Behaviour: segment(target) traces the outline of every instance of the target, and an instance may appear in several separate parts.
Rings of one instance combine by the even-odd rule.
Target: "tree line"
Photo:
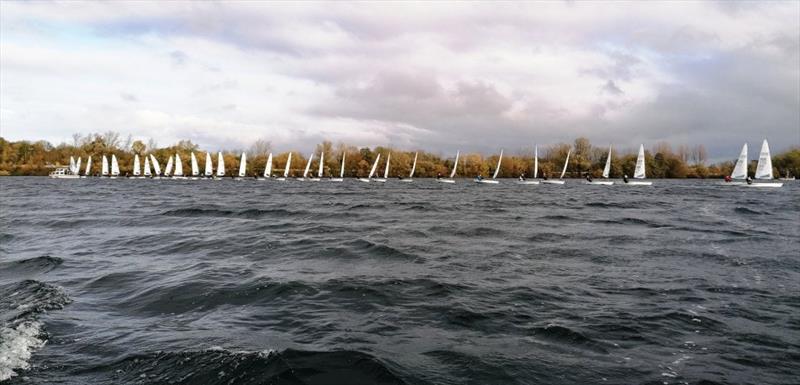
[[[100,173],[100,156],[114,154],[118,159],[122,175],[132,174],[134,155],[154,154],[163,167],[169,157],[179,154],[188,170],[190,154],[195,152],[202,174],[206,151],[189,140],[182,140],[170,146],[161,147],[152,139],[148,143],[121,137],[116,131],[84,135],[74,134],[73,142],[54,145],[45,141],[8,141],[0,137],[0,175],[47,175],[53,168],[68,165],[70,156],[83,158],[82,173],[89,155],[93,157],[92,174]],[[382,175],[387,156],[391,154],[390,177],[408,176],[416,153],[418,157],[415,177],[433,177],[438,174],[447,175],[452,170],[455,154],[444,156],[425,151],[410,151],[381,146],[371,148],[324,141],[316,146],[311,170],[316,175],[320,153],[324,153],[324,176],[339,176],[342,154],[345,154],[345,177],[367,177],[375,158],[381,153],[377,174]],[[736,159],[707,165],[707,154],[703,145],[673,147],[665,142],[660,142],[645,151],[648,178],[720,178],[731,174]],[[557,177],[561,172],[567,152],[571,151],[566,177],[576,178],[588,175],[600,177],[610,147],[592,145],[588,139],[582,137],[570,142],[538,147],[539,175],[545,174],[549,177]],[[500,154],[461,153],[456,175],[470,177],[492,175]],[[534,148],[513,154],[505,151],[498,177],[533,176]],[[269,141],[257,140],[247,150],[247,176],[263,175],[268,153],[273,150]],[[800,175],[800,148],[796,147],[773,156],[773,175]],[[635,151],[620,151],[611,147],[611,178],[633,175],[637,155]],[[273,174],[282,174],[289,154],[292,153],[290,176],[302,176],[309,155],[296,151],[273,153]],[[227,176],[238,174],[239,158],[243,150],[222,151]],[[756,160],[749,163],[750,174],[754,173]],[[217,166],[216,153],[211,153],[215,171]]]

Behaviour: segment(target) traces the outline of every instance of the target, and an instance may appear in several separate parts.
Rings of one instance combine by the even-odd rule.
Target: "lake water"
[[[0,178],[0,378],[12,383],[105,384],[173,383],[184,384],[677,384],[689,383],[784,384],[800,383],[800,183],[790,181],[781,189],[755,189],[718,185],[718,181],[656,180],[653,187],[587,186],[576,180],[563,185],[519,186],[509,180],[495,186],[477,185],[466,179],[453,186],[420,179],[412,183],[308,182],[125,180],[25,178]]]

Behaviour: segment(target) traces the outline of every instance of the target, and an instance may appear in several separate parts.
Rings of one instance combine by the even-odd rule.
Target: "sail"
[[[378,154],[369,174],[368,178],[372,178],[376,170],[378,163],[380,159],[380,154]]]
[[[746,142],[743,146],[738,159],[731,175],[731,179],[738,179],[742,180],[747,178],[747,168],[748,146]]]
[[[84,175],[87,176],[91,175],[90,174],[91,168],[91,162],[92,158],[91,155],[90,155],[87,160],[86,167]]]
[[[194,176],[198,176],[199,174],[199,168],[197,160],[195,155],[193,151],[191,154],[191,175]]]
[[[154,175],[161,175],[161,169],[159,164],[157,160],[152,153],[151,155],[150,153],[150,158],[152,162],[154,173]]]
[[[269,153],[264,173],[264,177],[266,178],[271,177],[272,173],[272,153]]]
[[[138,154],[136,154],[134,155],[133,174],[135,176],[140,176],[141,174],[140,166],[140,162]]]
[[[212,160],[209,152],[206,153],[204,176],[209,177],[213,176],[213,169]]]
[[[535,146],[534,159],[534,171],[533,178],[537,178],[538,176],[538,145]]]
[[[225,165],[223,156],[221,152],[218,152],[217,167],[217,171],[216,175],[219,177],[224,177],[225,175]]]
[[[571,147],[568,151],[563,169],[559,179],[563,179],[565,175],[568,165],[569,159],[571,152]]]
[[[458,162],[460,151],[457,151],[457,153],[453,167],[453,169],[450,175],[451,180],[456,174]]]
[[[645,156],[643,144],[641,144],[637,158],[634,174],[634,178],[639,179],[643,179],[646,177],[645,168]]]
[[[342,160],[340,172],[340,178],[342,178],[344,177],[345,161],[345,154],[343,151],[342,156]]]
[[[290,169],[292,155],[291,151],[288,155],[287,162],[285,168],[284,174],[284,178],[288,177]]]
[[[759,155],[759,159],[757,164],[755,178],[758,179],[773,179],[773,171],[770,152],[767,140],[765,139],[762,144],[761,150]]]
[[[313,159],[313,153],[312,153],[309,158],[303,174],[303,178],[306,178],[310,169],[311,163]]]
[[[415,170],[417,161],[418,153],[419,152],[415,153],[415,157],[413,162],[411,172],[410,170],[409,178],[413,178],[413,177]]]
[[[111,175],[114,176],[118,176],[120,173],[118,162],[116,157],[115,154],[112,154],[111,159]]]
[[[247,153],[243,152],[240,158],[239,170],[238,175],[240,177],[245,177],[246,173],[246,154]]]
[[[171,155],[168,159],[164,172],[164,176],[171,176],[172,172],[173,164],[173,158]]]
[[[501,152],[499,157],[497,166],[494,173],[492,177],[492,179],[496,179],[499,173],[500,168],[503,154],[503,150],[501,148]]]
[[[145,161],[144,162],[144,176],[150,177],[151,175],[151,171],[149,158],[148,156],[144,156]]]
[[[107,158],[104,154],[102,157],[102,162],[101,175],[106,176],[110,175],[109,174],[109,166]]]
[[[177,176],[183,176],[182,164],[181,159],[177,153],[175,155],[175,170],[174,175]]]
[[[391,155],[390,152],[387,156],[385,169],[384,174],[384,179],[387,179],[389,174],[390,162]]]
[[[609,146],[609,149],[606,162],[603,171],[602,177],[605,178],[609,178],[610,173],[611,161],[611,146]]]
[[[323,176],[324,158],[324,152],[321,152],[320,157],[318,174],[318,178],[322,178]]]
[[[75,173],[76,167],[75,161],[73,156],[70,156],[69,170],[71,173]]]
[[[81,157],[79,157],[76,163],[75,170],[74,169],[74,174],[79,174],[81,166],[81,161],[82,161]]]

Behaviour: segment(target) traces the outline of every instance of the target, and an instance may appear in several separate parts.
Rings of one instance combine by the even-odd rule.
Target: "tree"
[[[141,141],[139,140],[135,140],[131,146],[131,151],[136,154],[143,155],[145,152],[147,148],[145,144]]]

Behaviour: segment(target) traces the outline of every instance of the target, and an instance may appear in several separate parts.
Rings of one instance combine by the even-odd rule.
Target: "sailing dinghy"
[[[106,156],[107,155],[102,155],[101,170],[101,176],[106,177],[110,176],[109,175],[109,167],[108,160]]]
[[[266,180],[272,177],[272,153],[269,153],[264,172],[263,177],[258,179],[262,180]]]
[[[529,180],[524,178],[522,174],[516,182],[516,184],[525,185],[538,185],[540,182],[536,179],[538,175],[538,145],[536,145],[534,151],[534,155],[533,180]]]
[[[145,158],[144,164],[143,178],[148,178],[152,177],[151,169],[150,164],[150,160],[148,156],[144,154],[144,160]]]
[[[246,154],[247,153],[243,152],[240,158],[238,175],[236,179],[237,180],[242,180],[245,178],[246,174],[246,162],[247,164],[246,158]]]
[[[153,178],[156,179],[160,179],[161,171],[160,165],[159,164],[157,160],[153,154],[150,154],[150,158],[153,166],[154,174]]]
[[[388,180],[388,178],[390,163],[391,153],[387,154],[385,169],[383,178],[375,178],[374,181],[384,183]]]
[[[602,177],[606,180],[595,181],[597,180],[587,181],[586,184],[593,185],[613,185],[614,182],[607,180],[610,174],[611,158],[611,145],[609,148],[606,162],[604,167]]]
[[[204,178],[209,178],[213,177],[213,168],[211,156],[209,152],[206,153],[205,163]]]
[[[86,167],[84,174],[82,177],[83,178],[89,177],[90,176],[91,166],[92,156],[90,155],[87,160]]]
[[[172,176],[173,162],[173,157],[169,155],[167,163],[164,170],[163,177],[168,178]]]
[[[492,179],[488,180],[481,177],[476,177],[475,181],[476,183],[485,184],[499,184],[499,181],[496,180],[497,176],[498,176],[502,160],[503,155],[503,151],[501,148],[501,152],[498,161],[497,166],[493,174]]]
[[[118,162],[116,157],[115,154],[112,154],[111,159],[111,179],[116,178],[119,176],[120,172]]]
[[[375,160],[370,172],[367,178],[358,178],[359,181],[366,182],[370,182],[376,170],[378,163],[380,159],[380,155],[379,153]]]
[[[340,176],[337,178],[331,178],[330,181],[333,182],[343,182],[344,178],[345,162],[345,154],[343,151],[342,156],[342,160],[340,170]]]
[[[767,140],[764,139],[759,156],[759,158],[756,169],[755,178],[757,180],[774,180],[773,171],[770,152]],[[755,182],[747,184],[748,187],[757,187],[761,188],[772,187],[782,187],[784,183],[778,182]]]
[[[313,160],[314,154],[312,153],[309,158],[306,166],[303,173],[303,176],[296,179],[299,180],[304,181],[308,179],[308,172],[309,174],[311,164]]]
[[[220,152],[218,152],[217,163],[217,168],[216,177],[220,179],[224,178],[225,174],[225,166],[223,154]]]
[[[317,177],[314,177],[313,174],[309,180],[314,181],[321,181],[323,175],[324,161],[324,152],[321,151],[318,172]]]
[[[571,147],[568,151],[565,161],[565,163],[559,178],[558,180],[552,180],[546,179],[541,181],[542,184],[554,184],[563,185],[566,183],[563,179],[565,175],[568,166],[569,158],[571,154]]]
[[[654,183],[650,181],[641,181],[646,178],[645,165],[645,156],[643,144],[641,144],[639,150],[633,178],[639,180],[631,181],[625,180],[625,185],[642,186],[649,186]]]
[[[199,174],[200,176],[198,163],[195,155],[193,151],[191,154],[191,179],[194,180],[199,180]]]
[[[134,155],[133,171],[133,175],[136,179],[141,178],[141,175],[140,162],[138,154]]]
[[[284,172],[283,177],[276,178],[277,181],[286,181],[289,175],[291,164],[292,155],[291,151],[288,155],[287,161]]]
[[[409,172],[409,177],[404,179],[401,178],[400,181],[405,182],[413,182],[413,177],[415,170],[417,162],[418,155],[418,151],[416,154],[415,152],[415,156],[410,173]]]
[[[183,172],[182,166],[182,162],[180,156],[176,152],[175,157],[175,170],[172,178],[175,179],[186,179]]]
[[[447,183],[454,184],[455,182],[454,178],[457,170],[458,160],[461,151],[457,151],[457,156],[456,154],[454,165],[453,163],[453,168],[449,177],[450,178],[437,178],[437,181],[443,183]]]

